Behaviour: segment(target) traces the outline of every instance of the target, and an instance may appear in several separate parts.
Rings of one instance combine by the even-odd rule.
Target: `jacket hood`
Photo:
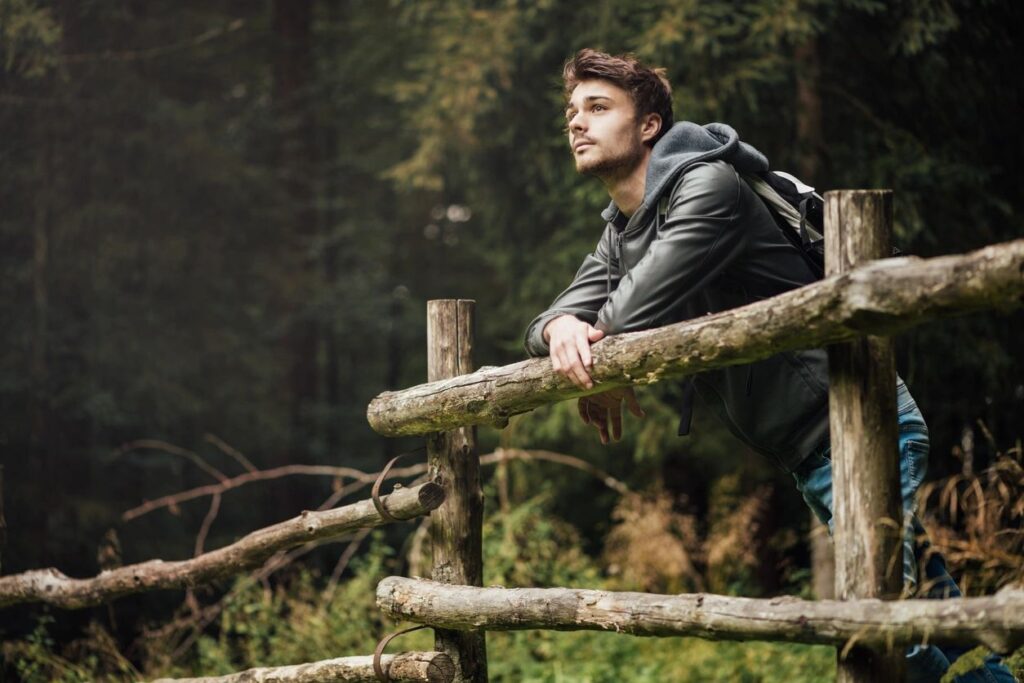
[[[638,210],[637,220],[644,221],[648,212],[657,206],[662,195],[671,190],[679,176],[692,164],[712,160],[723,160],[731,164],[741,173],[754,173],[767,171],[769,167],[768,159],[753,146],[740,141],[737,132],[730,126],[720,123],[710,123],[703,126],[683,121],[675,124],[654,146],[646,174],[644,199]],[[619,212],[613,201],[601,215],[607,221],[612,221]]]

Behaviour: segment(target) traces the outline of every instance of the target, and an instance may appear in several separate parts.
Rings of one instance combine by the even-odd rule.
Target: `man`
[[[608,335],[656,327],[741,306],[809,283],[817,279],[804,258],[785,237],[767,209],[742,176],[768,170],[767,159],[723,124],[673,123],[671,89],[662,69],[649,69],[630,56],[615,57],[585,48],[564,66],[567,134],[578,171],[601,179],[613,201],[602,215],[607,224],[594,252],[587,256],[569,287],[527,328],[525,346],[531,356],[549,355],[554,369],[582,388],[593,388],[591,345]],[[810,508],[831,527],[831,467],[828,433],[828,367],[824,349],[781,353],[766,360],[702,373],[686,385],[679,434],[688,433],[692,394],[696,393],[742,442],[793,475]],[[915,495],[927,467],[928,435],[923,418],[901,379],[896,388],[900,428],[901,470],[904,511],[911,520]],[[622,405],[639,417],[643,414],[631,388],[620,388],[584,397],[577,402],[581,419],[597,428],[602,443],[620,439]],[[912,680],[936,680],[963,651],[917,646],[908,649],[908,669]],[[941,558],[932,552],[924,572],[934,585],[929,596],[960,595]],[[1015,680],[997,657],[990,656],[985,668],[957,678],[959,682]],[[904,557],[905,584],[912,587],[918,579],[912,530],[908,529]]]

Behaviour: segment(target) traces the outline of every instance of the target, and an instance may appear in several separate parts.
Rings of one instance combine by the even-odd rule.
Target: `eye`
[[[591,111],[602,111],[608,108],[604,105],[600,104],[596,104],[592,106]]]

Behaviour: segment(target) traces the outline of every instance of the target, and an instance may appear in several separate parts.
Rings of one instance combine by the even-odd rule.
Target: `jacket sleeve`
[[[619,269],[617,259],[610,255],[608,247],[612,226],[608,224],[594,252],[586,256],[581,266],[569,286],[554,301],[547,310],[536,317],[529,325],[526,331],[524,347],[529,355],[535,357],[548,355],[549,347],[543,336],[544,327],[554,318],[564,314],[570,314],[593,325],[597,320],[598,312],[607,300],[608,277],[610,272],[612,290],[616,287],[619,281]]]
[[[714,278],[741,253],[747,242],[746,235],[736,218],[740,200],[740,179],[732,166],[724,163],[699,164],[683,174],[671,195],[665,219],[643,257],[623,278],[599,311],[596,326],[610,334],[646,329],[661,323],[667,313],[679,307]]]

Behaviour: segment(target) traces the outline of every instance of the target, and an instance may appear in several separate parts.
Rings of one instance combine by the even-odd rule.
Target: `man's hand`
[[[645,413],[638,404],[632,387],[620,387],[589,396],[581,397],[578,401],[579,414],[585,423],[591,424],[598,430],[602,444],[608,444],[610,435],[612,440],[619,441],[622,433],[622,401],[625,400],[628,410],[637,417],[644,417]]]
[[[579,319],[572,315],[562,315],[550,321],[543,330],[543,335],[549,346],[553,369],[566,377],[580,388],[589,389],[593,387],[593,382],[588,372],[593,366],[590,344],[604,338],[604,332]]]

